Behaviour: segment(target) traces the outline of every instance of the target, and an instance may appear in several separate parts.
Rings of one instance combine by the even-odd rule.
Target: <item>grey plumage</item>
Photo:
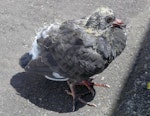
[[[53,72],[55,72],[67,78],[71,81],[78,81],[85,80],[94,75],[103,71],[113,59],[121,53],[125,47],[126,43],[126,37],[123,30],[123,27],[112,27],[111,25],[115,17],[113,13],[110,9],[106,9],[102,8],[97,10],[92,15],[79,20],[70,20],[65,22],[61,24],[55,24],[51,27],[44,28],[39,34],[39,38],[36,40],[38,46],[37,48],[40,52],[38,58],[30,61],[28,65],[23,67],[27,71],[34,71],[35,73],[39,73],[43,75],[47,75]],[[111,22],[107,22],[107,17],[112,18]],[[25,57],[20,59],[20,62],[22,62]],[[101,25],[105,26],[105,28],[100,28]],[[103,25],[104,19],[106,21]],[[29,57],[32,55],[30,53]]]
[[[26,71],[40,74],[51,80],[60,81],[68,81],[70,86],[70,84],[79,83],[85,80],[89,81],[90,77],[96,74],[100,73],[123,51],[126,45],[126,36],[124,31],[125,27],[123,27],[119,21],[119,24],[113,23],[116,19],[114,15],[112,10],[108,8],[100,8],[91,15],[78,20],[69,20],[60,24],[52,24],[41,31],[37,35],[33,44],[33,48],[30,52],[25,54],[20,60],[20,64]],[[101,86],[106,86],[105,84]]]

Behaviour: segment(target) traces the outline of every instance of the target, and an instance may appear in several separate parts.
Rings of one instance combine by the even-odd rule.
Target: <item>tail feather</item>
[[[28,53],[25,53],[19,60],[19,65],[23,68],[25,68],[31,60],[32,59],[32,55]]]

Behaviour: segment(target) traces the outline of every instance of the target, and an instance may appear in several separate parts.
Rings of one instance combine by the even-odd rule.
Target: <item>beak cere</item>
[[[115,19],[113,22],[113,26],[120,26],[124,24],[122,20],[119,19]]]

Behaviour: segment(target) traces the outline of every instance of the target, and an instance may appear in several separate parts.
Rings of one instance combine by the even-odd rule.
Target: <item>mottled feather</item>
[[[29,57],[27,59],[26,55],[20,59],[21,65],[27,71],[38,73],[42,75],[45,75],[57,81],[56,77],[57,78],[61,78],[60,80],[68,80],[71,82],[79,82],[83,80],[88,80],[92,76],[103,71],[109,64],[111,62],[124,50],[126,43],[126,38],[124,30],[124,27],[117,26],[113,27],[112,23],[115,18],[113,12],[109,9],[99,9],[90,16],[83,18],[79,20],[69,20],[60,24],[53,24],[43,29],[36,37],[34,44],[36,47],[33,46],[32,50],[28,53]],[[107,17],[112,18],[112,21],[108,21]],[[33,53],[38,50],[38,54]],[[31,60],[31,55],[33,56]]]

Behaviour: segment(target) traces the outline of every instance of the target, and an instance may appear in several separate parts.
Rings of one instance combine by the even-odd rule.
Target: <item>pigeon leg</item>
[[[92,94],[94,97],[95,94],[95,90],[90,86],[93,86],[93,83],[88,81],[85,81],[85,80],[81,82],[84,86],[85,85]]]
[[[71,92],[70,92],[66,90],[67,94],[72,96],[73,98],[73,108],[72,106],[73,111],[75,111],[76,101],[75,86],[75,85],[71,83],[67,82],[69,86]]]
[[[87,102],[82,99],[81,96],[85,94],[86,93],[81,94],[78,96],[76,95],[75,90],[75,85],[77,84],[73,84],[68,82],[69,87],[71,91],[70,93],[68,90],[66,90],[67,94],[72,96],[73,98],[73,107],[72,108],[74,112],[76,108],[76,102],[79,101],[82,103],[87,105],[96,107],[96,105],[92,103]]]
[[[83,80],[85,81],[80,82],[84,85],[85,85],[92,94],[94,97],[95,93],[95,92],[93,88],[91,87],[93,86],[106,87],[110,88],[110,86],[106,84],[99,84],[94,82]]]

